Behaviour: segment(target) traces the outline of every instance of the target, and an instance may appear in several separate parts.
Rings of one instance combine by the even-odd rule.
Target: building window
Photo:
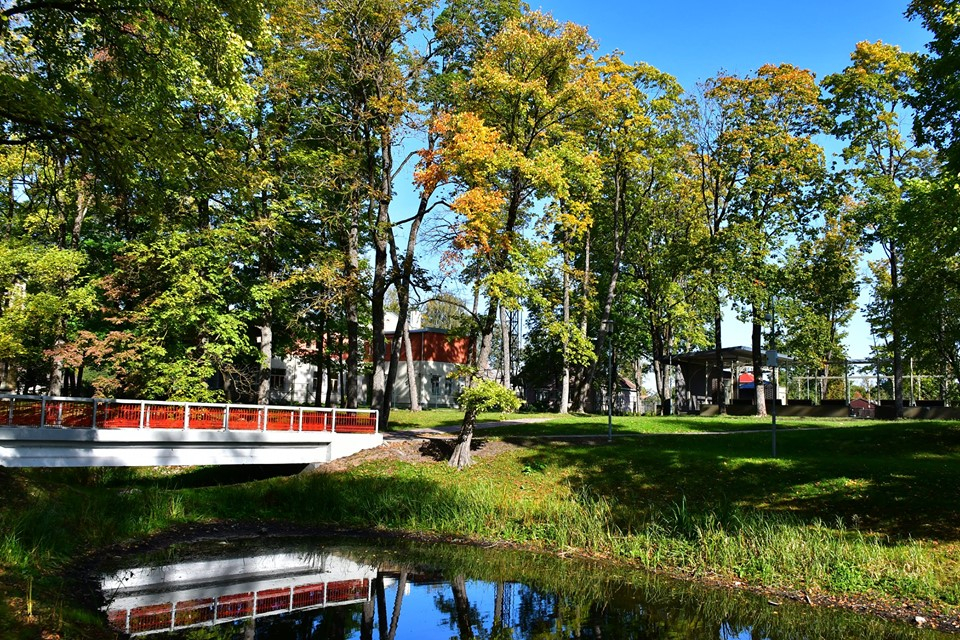
[[[431,394],[435,396],[439,396],[441,391],[440,382],[440,377],[436,375],[431,377]]]
[[[445,382],[445,394],[449,396],[454,394],[453,393],[453,380],[448,378]]]
[[[270,386],[271,390],[283,392],[285,391],[286,375],[286,369],[271,369],[270,382]]]

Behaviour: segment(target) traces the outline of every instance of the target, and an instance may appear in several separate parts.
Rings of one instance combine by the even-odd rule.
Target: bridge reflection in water
[[[376,411],[306,407],[166,402],[11,395],[0,395],[0,466],[28,467],[124,466],[323,463],[382,444],[382,435],[378,432]]]
[[[106,610],[110,625],[118,631],[135,636],[236,622],[301,611],[362,603],[371,600],[373,583],[378,569],[329,553],[292,552],[176,563],[162,566],[126,569],[101,579],[102,592],[109,601]]]

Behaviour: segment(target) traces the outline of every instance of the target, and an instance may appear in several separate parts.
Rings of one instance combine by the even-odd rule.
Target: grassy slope
[[[712,572],[753,583],[844,593],[867,593],[952,604],[960,603],[960,493],[960,423],[867,423],[854,428],[786,429],[778,436],[780,458],[770,459],[770,434],[700,435],[697,431],[750,431],[767,425],[748,419],[617,419],[616,431],[652,434],[603,442],[518,439],[522,447],[457,473],[442,463],[371,462],[342,473],[249,481],[248,470],[0,470],[0,565],[13,595],[22,594],[27,577],[36,577],[40,594],[57,581],[57,570],[84,550],[158,532],[171,525],[220,519],[274,520],[425,531],[448,535],[510,540],[556,550],[575,550],[628,559],[649,567],[697,573]],[[539,432],[606,434],[603,418],[567,418],[549,423],[505,428],[520,437]],[[435,422],[454,418],[430,411]],[[804,422],[805,426],[830,426],[828,422]],[[9,615],[0,610],[0,631]]]

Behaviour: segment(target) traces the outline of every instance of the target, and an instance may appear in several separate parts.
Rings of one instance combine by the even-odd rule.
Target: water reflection
[[[492,552],[458,547],[395,544],[375,547],[326,542],[300,543],[278,549],[222,544],[210,549],[170,548],[160,557],[143,558],[139,567],[114,570],[100,580],[110,626],[132,637],[243,640],[316,639],[402,640],[416,638],[506,640],[564,638],[629,639],[777,640],[863,637],[896,639],[943,637],[936,633],[839,612],[823,612],[804,606],[773,607],[764,599],[737,592],[709,590],[619,569],[503,551]]]

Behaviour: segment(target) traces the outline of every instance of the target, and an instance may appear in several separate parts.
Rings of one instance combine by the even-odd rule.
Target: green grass
[[[751,584],[932,602],[936,606],[960,606],[960,422],[912,422],[790,421],[789,426],[824,426],[818,430],[784,428],[778,439],[780,458],[770,458],[770,432],[748,433],[770,425],[753,419],[617,418],[617,432],[647,434],[651,437],[558,440],[529,438],[535,432],[570,434],[572,428],[605,435],[605,419],[570,417],[541,424],[511,426],[498,432],[520,446],[459,473],[440,462],[373,461],[340,473],[264,478],[253,468],[36,470],[0,470],[0,567],[8,603],[32,577],[42,612],[63,566],[87,550],[157,533],[172,526],[218,520],[288,522],[424,532],[459,538],[511,541],[542,549],[602,556],[650,568],[695,575],[716,574]],[[703,431],[743,431],[732,436]]]

